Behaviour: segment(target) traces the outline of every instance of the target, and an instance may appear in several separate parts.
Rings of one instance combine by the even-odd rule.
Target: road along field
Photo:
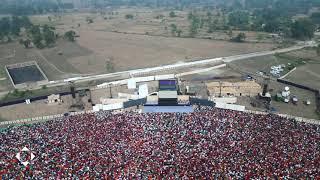
[[[36,61],[47,76],[49,80],[55,80],[82,75],[107,73],[139,68],[150,67],[187,61],[240,54],[251,52],[270,50],[276,46],[272,44],[262,43],[233,43],[226,41],[221,41],[202,39],[167,37],[154,36],[131,34],[125,34],[95,30],[95,26],[100,24],[85,24],[80,27],[75,29],[80,36],[75,43],[69,42],[62,39],[58,40],[55,47],[39,50],[34,48],[26,49],[18,43],[0,44],[0,68],[4,70],[4,66],[17,63],[21,63],[29,61]],[[8,80],[0,80],[1,87],[0,91],[12,89]],[[8,78],[5,73],[0,73],[0,78]],[[73,28],[65,27],[64,32]]]
[[[181,38],[173,38],[153,36],[127,34],[123,34],[108,32],[89,30],[79,30],[80,37],[77,41],[79,45],[94,52],[94,53],[88,56],[82,56],[68,59],[68,62],[76,67],[80,72],[84,73],[103,72],[106,68],[106,61],[111,61],[114,66],[114,70],[117,71],[154,66],[176,63],[176,62],[187,61],[198,59],[204,59],[217,57],[234,55],[252,52],[269,50],[275,47],[271,44],[233,43],[222,41],[218,41],[201,39]]]

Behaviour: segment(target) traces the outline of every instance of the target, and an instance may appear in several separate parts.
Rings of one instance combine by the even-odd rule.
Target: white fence
[[[217,62],[222,60],[222,58],[214,58],[216,59],[211,59],[199,61],[180,64],[171,65],[160,67],[149,68],[130,71],[130,76],[133,78],[116,81],[104,83],[100,84],[96,86],[96,89],[101,89],[109,87],[123,85],[127,85],[130,80],[132,81],[132,80],[136,82],[137,83],[142,82],[146,82],[158,80],[162,80],[171,79],[187,75],[205,72],[216,69],[226,67],[226,64],[223,64],[217,65],[213,67],[197,70],[178,74],[168,74],[152,76],[140,77],[133,77],[135,75],[143,75],[147,74],[151,72],[155,72],[169,70],[182,67],[186,67],[199,64],[208,64],[213,62]]]
[[[191,71],[187,72],[183,72],[183,73],[176,74],[176,77],[179,77],[189,75],[201,73],[207,72],[215,69],[226,67],[226,64],[220,64],[222,65],[213,66],[215,67],[206,68],[198,70]]]
[[[158,67],[148,68],[143,69],[133,70],[129,72],[131,76],[138,75],[143,75],[154,72],[159,72],[164,71],[178,69],[176,68],[190,67],[196,65],[202,65],[209,64],[221,61],[224,59],[222,58],[215,58],[211,59],[201,60],[197,61],[184,63],[179,64],[167,65]]]
[[[23,119],[11,121],[6,121],[0,122],[0,125],[4,125],[21,124],[34,122],[41,121],[46,121],[51,120],[57,118],[64,117],[64,115],[62,114],[56,114],[58,115],[53,115],[38,117]],[[320,125],[320,120],[304,118],[285,114],[275,114],[277,115],[286,118],[291,119],[295,119],[296,121],[303,122],[307,123],[312,124]],[[95,112],[92,110],[90,110],[88,111],[74,112],[68,113],[72,116],[83,114],[87,114]],[[270,113],[260,111],[246,110],[245,111],[245,112],[255,114],[266,115]]]
[[[34,122],[41,121],[46,121],[51,120],[57,118],[64,117],[64,114],[55,114],[57,115],[53,115],[37,117],[23,119],[11,121],[6,121],[0,122],[0,125],[4,125],[21,124]],[[77,115],[84,114],[92,113],[93,111],[89,110],[91,111],[72,112],[70,112],[69,115],[73,116]]]
[[[117,81],[109,82],[97,85],[97,89],[109,87],[112,86],[127,85],[129,81],[135,81],[136,83],[145,82],[153,81],[158,80],[172,79],[176,77],[175,76],[174,74],[168,74],[164,75],[150,76],[143,77],[139,77],[127,79]]]

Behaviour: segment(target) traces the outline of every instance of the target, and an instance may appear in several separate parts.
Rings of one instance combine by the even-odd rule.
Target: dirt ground
[[[189,61],[195,59],[201,59],[217,57],[234,55],[265,50],[271,49],[273,45],[267,44],[257,44],[243,43],[239,44],[222,41],[205,40],[201,39],[177,38],[172,38],[151,36],[141,35],[123,34],[108,32],[97,32],[90,30],[86,30],[82,31],[79,31],[80,37],[77,42],[81,45],[95,52],[92,56],[72,58],[68,61],[75,66],[83,73],[89,73],[103,71],[105,68],[106,60],[111,59],[116,70],[123,70],[168,64],[175,63],[181,61]]]
[[[51,61],[58,58],[72,65],[75,68],[64,67],[74,73],[104,73],[110,71],[106,69],[107,61],[111,62],[112,67],[112,71],[118,71],[144,67],[175,63],[179,61],[184,61],[214,57],[226,56],[271,49],[275,47],[275,44],[265,43],[231,43],[227,41],[218,41],[205,39],[189,38],[180,38],[172,37],[170,27],[166,30],[163,30],[174,22],[179,26],[188,28],[187,11],[176,11],[177,18],[169,18],[169,11],[144,9],[133,9],[120,8],[120,9],[94,13],[69,13],[58,15],[50,15],[32,16],[31,18],[34,23],[43,24],[48,23],[55,26],[60,35],[69,30],[73,30],[77,32],[80,37],[77,40],[78,45],[70,47],[62,44],[57,46],[57,48],[68,54],[61,57],[56,55],[58,50],[48,50],[44,52],[44,56]],[[135,19],[129,20],[125,18],[125,14],[132,14]],[[248,37],[254,36],[256,32],[248,32]],[[159,15],[164,15],[164,19],[155,19]],[[90,24],[86,23],[88,18],[94,21]],[[76,57],[71,51],[78,52]],[[48,16],[52,19],[49,23]],[[223,36],[217,32],[219,36]],[[189,32],[186,29],[185,33]]]
[[[0,44],[0,91],[5,91],[13,88],[6,74],[3,70],[5,65],[35,60],[46,75],[49,80],[55,80],[77,76],[91,74],[96,74],[120,71],[139,68],[169,64],[186,61],[233,55],[272,49],[277,45],[269,43],[233,43],[226,41],[192,38],[183,38],[171,37],[170,29],[165,31],[164,26],[170,26],[171,23],[176,23],[182,27],[188,27],[187,12],[177,11],[177,18],[169,18],[169,11],[144,9],[121,9],[114,11],[107,11],[103,13],[69,13],[52,15],[52,14],[32,16],[30,17],[33,22],[37,24],[49,24],[56,27],[58,33],[61,37],[67,30],[75,30],[80,36],[75,43],[60,39],[56,43],[55,47],[39,50],[34,48],[26,49],[18,43]],[[132,14],[136,17],[131,21],[124,18],[126,14]],[[86,21],[87,18],[91,18],[94,22],[89,25]],[[159,15],[164,15],[164,21],[155,17]],[[248,36],[254,36],[255,32],[248,32]],[[48,16],[52,17],[50,22]]]
[[[11,43],[7,44],[1,44],[0,47],[2,50],[0,53],[0,91],[5,91],[9,90],[13,87],[5,70],[5,66],[7,65],[26,62],[31,61],[36,61],[48,78],[50,80],[56,80],[72,76],[71,72],[72,74],[77,72],[73,66],[66,61],[63,61],[63,57],[54,59],[52,54],[48,55],[48,59],[44,54],[48,51],[54,51],[54,48],[50,49],[40,50],[32,48],[33,49],[26,49],[21,45],[17,43]],[[60,45],[68,42],[63,41],[56,44]],[[2,78],[6,78],[3,81]]]
[[[114,9],[93,11],[89,12],[78,12],[59,14],[52,14],[31,16],[32,21],[37,24],[43,24],[48,23],[51,25],[55,26],[62,31],[66,28],[71,28],[76,29],[80,26],[96,30],[123,33],[146,34],[157,36],[166,36],[170,37],[173,36],[171,29],[171,24],[175,24],[178,29],[182,30],[181,37],[185,37],[189,36],[189,30],[190,22],[188,19],[188,15],[191,10],[186,9],[183,11],[174,10],[176,17],[170,17],[169,15],[171,11],[162,9],[153,9],[138,7],[140,8],[128,8],[123,7]],[[222,30],[209,33],[207,27],[200,30],[196,37],[199,38],[206,38],[224,40],[229,40],[230,38],[227,34],[227,32]],[[257,39],[264,42],[273,42],[273,39],[266,33],[246,31],[247,39],[249,41],[257,41]],[[205,19],[207,12],[203,11],[197,11],[196,15]],[[212,18],[219,20],[219,22],[223,21],[221,16],[217,16],[217,12],[210,12],[213,14]],[[87,22],[86,21],[88,17],[94,21],[90,26],[86,26]],[[133,15],[133,19],[126,19],[125,16],[129,14]],[[238,34],[238,31],[233,31],[234,36]],[[51,21],[49,22],[48,16],[50,16]]]
[[[296,95],[299,99],[299,101],[297,105],[295,105],[291,102],[287,103],[282,102],[278,102],[274,100],[272,100],[271,107],[273,107],[276,111],[276,113],[287,114],[295,116],[308,118],[313,119],[320,119],[320,118],[316,113],[315,94],[309,91],[304,90],[290,86],[287,86],[291,88],[290,89],[292,95]],[[243,105],[247,107],[245,108],[249,110],[262,111],[266,111],[266,109],[261,107],[253,107],[250,103],[255,102],[255,98],[245,97],[238,97],[237,104]],[[282,91],[286,85],[279,83],[275,82],[271,82],[268,87],[273,90],[271,93],[273,97],[277,92],[278,92]],[[310,100],[311,104],[312,105],[305,105],[303,101]]]
[[[237,61],[230,64],[231,66],[244,72],[252,73],[254,74],[259,71],[265,72],[269,74],[270,70],[271,70],[270,66],[292,63],[298,63],[297,69],[288,75],[285,79],[290,81],[308,86],[314,88],[320,89],[320,56],[316,54],[316,51],[312,49],[305,49],[303,50],[295,51],[278,55],[280,56],[267,56],[249,59]],[[282,75],[286,74],[287,71],[282,73]]]
[[[296,96],[300,100],[296,106],[291,102],[287,104],[283,102],[272,101],[271,107],[275,108],[277,112],[284,114],[288,114],[296,116],[309,118],[314,119],[320,119],[316,112],[315,94],[309,91],[298,88],[292,86],[288,86],[290,89],[292,96]],[[194,85],[201,82],[205,82],[220,81],[214,78],[225,77],[219,80],[233,82],[238,81],[242,81],[243,74],[236,71],[227,67],[228,68],[222,68],[206,72],[182,77],[181,80],[184,80]],[[277,82],[273,80],[269,80],[269,89],[272,96],[274,96],[279,92],[283,91],[287,85]],[[252,98],[248,97],[238,97],[238,104],[246,106],[246,109],[253,110],[265,111],[266,109],[254,107],[250,104],[252,102]],[[263,86],[264,80],[258,76],[253,76],[259,84]],[[307,106],[303,102],[310,99],[311,105]],[[249,63],[249,68],[254,68],[254,66]],[[246,64],[242,65],[245,66]]]
[[[315,94],[309,91],[298,88],[292,86],[288,86],[290,90],[292,96],[296,96],[299,100],[298,105],[295,105],[291,102],[288,104],[281,102],[272,101],[272,106],[276,108],[279,112],[292,115],[309,118],[318,119],[320,118],[315,112],[316,111]],[[270,89],[274,89],[272,95],[276,95],[275,94],[280,91],[283,91],[285,86],[287,86],[283,84],[275,82],[271,82],[270,85]],[[303,102],[310,99],[311,105],[307,106]]]
[[[34,117],[46,116],[51,115],[62,114],[70,111],[70,107],[74,101],[71,96],[71,95],[68,96],[62,96],[61,98],[64,102],[59,105],[49,105],[45,103],[45,100],[41,100],[32,102],[28,105],[23,103],[24,104],[10,105],[12,106],[1,107],[0,110],[1,118],[7,120],[13,120],[29,118]],[[93,108],[88,105],[87,104],[86,109],[87,110],[93,110],[91,109]]]
[[[291,57],[290,56],[303,59],[307,62],[306,65],[301,66],[296,69],[298,70],[296,70],[286,77],[286,79],[290,81],[308,86],[313,88],[320,89],[320,56],[318,55],[317,54],[315,50],[309,49],[305,49],[305,50],[287,53],[288,56]]]

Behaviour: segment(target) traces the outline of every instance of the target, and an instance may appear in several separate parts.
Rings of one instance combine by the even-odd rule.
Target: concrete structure
[[[49,96],[48,97],[47,102],[49,105],[53,105],[58,104],[62,102],[61,98],[59,94],[53,94]]]
[[[124,99],[114,98],[102,98],[104,97],[100,98],[100,101],[102,105],[104,105],[113,104],[126,102],[128,99]]]
[[[209,97],[209,101],[210,100],[216,103],[218,102],[222,103],[233,104],[237,103],[237,97]]]
[[[139,98],[143,98],[147,97],[149,93],[148,92],[148,85],[146,84],[142,84],[144,85],[139,85],[139,90],[138,88],[139,94]]]
[[[19,89],[23,88],[34,87],[38,86],[39,87],[45,85],[49,82],[47,77],[40,67],[39,66],[36,61],[31,61],[27,62],[21,63],[6,65],[5,67],[6,73],[7,73],[14,88]],[[15,69],[28,67],[30,66],[34,66],[39,72],[39,76],[41,76],[40,80],[36,81],[38,80],[25,81],[21,83],[15,83],[15,82],[11,73],[10,75],[10,70],[13,69]],[[19,75],[21,76],[19,77],[27,75],[23,73]]]
[[[240,105],[230,104],[220,102],[216,102],[216,106],[215,106],[216,108],[225,109],[233,110],[238,111],[245,111],[245,106]]]
[[[220,81],[222,82],[214,82],[206,83],[208,90],[211,96],[217,97],[222,96],[247,96],[252,97],[257,95],[262,92],[262,88],[259,84],[254,81],[246,81],[231,83],[233,82],[224,82]]]

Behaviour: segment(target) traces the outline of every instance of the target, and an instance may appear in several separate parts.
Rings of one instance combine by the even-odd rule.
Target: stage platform
[[[173,113],[177,112],[184,113],[189,113],[194,112],[193,107],[191,106],[144,106],[143,109],[143,113]]]

